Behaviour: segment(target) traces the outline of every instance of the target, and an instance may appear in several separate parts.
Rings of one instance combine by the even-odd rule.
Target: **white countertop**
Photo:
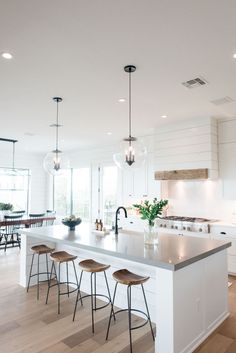
[[[93,225],[84,222],[77,226],[75,231],[70,231],[66,226],[62,225],[24,229],[20,230],[20,233],[28,235],[45,240],[62,243],[75,247],[89,250],[145,264],[168,269],[174,271],[186,266],[231,246],[231,242],[190,237],[171,235],[167,233],[160,233],[159,238],[159,244],[155,246],[145,246],[144,241],[143,234],[136,232],[120,232],[117,238],[113,233],[102,237],[93,233]]]

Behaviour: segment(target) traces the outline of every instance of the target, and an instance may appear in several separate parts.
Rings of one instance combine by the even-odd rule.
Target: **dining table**
[[[26,215],[21,218],[14,219],[10,220],[8,219],[4,219],[0,220],[0,227],[8,226],[13,225],[22,225],[26,227],[24,228],[30,228],[32,224],[33,225],[39,222],[43,221],[44,222],[49,221],[53,221],[57,218],[53,215],[54,216],[46,216],[34,218],[30,217],[27,215]]]

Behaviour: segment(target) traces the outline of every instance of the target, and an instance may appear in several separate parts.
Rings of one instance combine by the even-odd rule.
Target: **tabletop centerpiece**
[[[76,226],[80,224],[82,221],[82,219],[78,217],[75,216],[75,215],[71,215],[62,219],[62,223],[67,226],[68,226],[71,231],[74,231]]]
[[[155,222],[156,219],[161,217],[163,209],[168,204],[168,200],[162,200],[158,201],[157,198],[154,198],[152,203],[148,200],[146,200],[140,204],[133,204],[133,207],[137,209],[138,213],[141,215],[141,219],[147,221],[146,225],[144,229],[144,240],[145,244],[152,245],[154,245],[158,243],[158,235]]]

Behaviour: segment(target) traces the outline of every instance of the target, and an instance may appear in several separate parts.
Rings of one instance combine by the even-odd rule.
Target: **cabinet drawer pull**
[[[133,221],[130,221],[130,224],[133,224]]]
[[[220,234],[225,235],[226,235],[226,232],[220,232]]]

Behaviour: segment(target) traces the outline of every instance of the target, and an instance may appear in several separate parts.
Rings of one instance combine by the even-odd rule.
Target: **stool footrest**
[[[146,325],[149,321],[148,322],[148,317],[146,313],[140,310],[136,309],[131,309],[131,312],[138,312],[145,316],[146,318],[145,322],[144,323],[134,327],[131,327],[131,331],[132,330],[138,329]],[[126,312],[129,310],[127,309],[121,309],[119,310],[114,312],[115,315],[122,312]]]
[[[72,293],[78,290],[78,288],[77,283],[73,282],[60,282],[60,285],[61,285],[66,284],[64,285],[68,285],[71,284],[76,286],[77,287],[72,290],[64,292],[60,292],[59,295],[67,295]],[[58,286],[59,284],[57,282],[54,284],[52,284],[48,287],[50,288],[56,286]]]
[[[105,295],[99,294],[95,293],[97,294],[87,294],[79,298],[78,297],[78,301],[82,301],[80,300],[88,297],[102,297],[107,299],[108,301],[107,303],[101,306],[94,308],[93,311],[96,311],[104,308],[108,306],[108,304],[109,306],[111,302],[109,297]]]
[[[29,276],[30,278],[40,275],[38,276],[43,275],[49,275],[50,277],[50,272],[41,272],[38,274],[36,273]],[[44,279],[46,280],[39,280],[39,283],[44,282],[49,282],[49,279]],[[50,279],[52,280],[56,279],[56,274],[53,275],[55,276]]]

